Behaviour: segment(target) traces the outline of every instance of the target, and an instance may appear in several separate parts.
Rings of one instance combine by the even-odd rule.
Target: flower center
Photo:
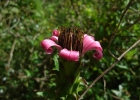
[[[58,29],[60,32],[60,34],[58,38],[58,44],[63,48],[65,48],[69,50],[80,51],[78,52],[82,53],[83,45],[83,41],[84,33],[81,29],[74,27],[64,28],[66,27],[61,27]]]

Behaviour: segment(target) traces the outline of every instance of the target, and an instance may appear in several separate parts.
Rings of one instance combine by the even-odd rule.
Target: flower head
[[[53,50],[52,47],[53,46],[57,47],[57,48],[59,51],[59,56],[60,56],[65,59],[71,61],[78,61],[80,56],[81,55],[82,55],[86,52],[90,50],[96,50],[96,51],[93,56],[97,59],[98,59],[98,60],[102,58],[103,54],[102,53],[102,48],[99,42],[94,40],[94,37],[90,36],[86,34],[84,34],[84,33],[81,29],[73,27],[68,28],[62,27],[57,30],[54,30],[52,33],[52,37],[48,39],[43,40],[41,43],[41,45],[46,52],[47,54],[51,54]]]

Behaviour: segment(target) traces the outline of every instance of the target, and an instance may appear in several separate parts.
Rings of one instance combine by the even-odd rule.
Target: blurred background
[[[53,29],[56,29],[61,26],[76,26],[82,28],[86,33],[94,36],[96,40],[100,42],[104,50],[103,52],[104,56],[99,62],[91,56],[94,53],[90,51],[86,53],[83,59],[84,63],[81,75],[89,84],[106,69],[114,62],[114,58],[108,53],[107,47],[111,37],[111,35],[117,26],[120,20],[122,21],[119,27],[116,35],[110,47],[111,52],[117,57],[130,47],[133,43],[140,39],[140,0],[132,0],[131,4],[124,15],[122,19],[121,18],[122,13],[125,9],[130,0],[0,0],[0,100],[51,100],[46,96],[50,93],[55,96],[54,91],[49,91],[49,88],[55,84],[55,83],[49,80],[49,72],[58,65],[57,56],[57,49],[51,55],[47,55],[41,47],[40,43],[43,39],[48,38],[51,36]],[[84,97],[84,100],[140,100],[140,44],[125,55],[123,59],[110,71],[93,86],[87,93]]]

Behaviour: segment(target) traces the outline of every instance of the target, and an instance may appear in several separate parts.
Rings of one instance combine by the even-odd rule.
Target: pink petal
[[[55,46],[60,50],[62,49],[61,46],[58,45],[53,41],[49,39],[46,39],[42,41],[41,44],[41,45],[46,52],[47,54],[51,54],[53,50],[53,49],[50,47]]]
[[[102,52],[99,50],[97,50],[94,54],[93,56],[97,59],[100,60],[103,56]]]
[[[59,56],[60,56],[65,59],[71,61],[78,61],[79,59],[79,52],[75,51],[70,51],[66,49],[62,49],[60,52]]]
[[[102,48],[99,42],[94,40],[94,37],[90,36],[86,34],[84,35],[83,46],[83,53],[82,51],[83,54],[88,51],[91,50],[96,50],[95,54],[94,52],[94,57],[97,59],[101,59],[103,55],[102,52]]]
[[[59,41],[58,40],[58,37],[56,36],[51,36],[53,37],[49,38],[55,42]]]
[[[52,34],[55,36],[59,36],[59,34],[60,34],[58,30],[53,30]]]

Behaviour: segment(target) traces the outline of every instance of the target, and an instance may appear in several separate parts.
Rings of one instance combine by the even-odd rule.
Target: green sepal
[[[64,63],[65,71],[66,75],[69,76],[74,76],[75,73],[79,66],[77,63],[78,62],[73,62],[67,61]]]

